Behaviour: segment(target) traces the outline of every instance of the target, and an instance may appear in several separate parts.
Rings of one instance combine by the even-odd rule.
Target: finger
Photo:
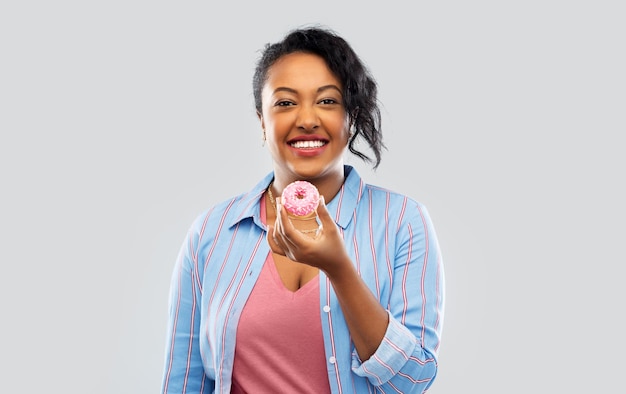
[[[335,223],[334,219],[332,218],[328,210],[326,205],[324,196],[321,196],[318,205],[317,210],[316,208],[317,215],[321,223],[321,228],[332,228]]]
[[[276,214],[275,227],[275,231],[277,234],[282,236],[284,233],[284,219],[285,215],[283,215],[283,208],[279,198],[276,198]]]
[[[286,251],[285,246],[284,240],[284,236],[282,233],[281,227],[281,223],[277,219],[274,224],[272,234],[273,240],[276,244],[279,247],[284,251]]]
[[[285,241],[289,241],[292,246],[295,245],[294,240],[299,242],[303,239],[299,237],[303,235],[298,231],[290,220],[287,212],[279,201],[277,201],[277,216],[281,217],[276,219],[279,223],[279,231]],[[297,240],[300,239],[300,241]]]
[[[295,245],[289,241],[288,237],[281,233],[274,227],[273,235],[274,233],[273,239],[279,249],[278,254],[285,256],[294,261],[298,261],[297,260],[294,254],[294,250],[296,250]]]
[[[311,240],[309,237],[301,233],[294,225],[290,219],[286,210],[278,200],[277,203],[277,218],[275,223],[276,229],[276,237],[279,242],[279,244],[287,257],[294,261],[299,261],[298,256],[301,256],[301,252],[306,249]]]
[[[273,238],[277,245],[281,250],[280,254],[288,257],[293,260],[295,260],[294,255],[294,251],[298,249],[298,245],[295,244],[287,233],[289,229],[286,230],[285,227],[293,226],[287,216],[286,211],[282,211],[282,206],[277,203],[277,218],[274,225]],[[297,234],[298,230],[293,229]]]
[[[268,226],[267,236],[267,241],[269,245],[272,252],[279,254],[284,256],[285,254],[284,250],[279,244],[275,236],[275,233],[274,226]]]

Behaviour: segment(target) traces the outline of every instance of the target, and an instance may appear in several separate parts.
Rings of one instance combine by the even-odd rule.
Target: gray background
[[[404,5],[356,2],[156,2],[128,0],[100,2],[3,2],[0,6],[0,211],[1,393],[153,393],[159,391],[163,359],[169,279],[179,246],[192,219],[212,204],[248,189],[270,170],[270,161],[254,114],[250,81],[259,49],[301,24],[320,23],[334,28],[352,44],[379,81],[387,151],[378,172],[348,157],[367,181],[403,192],[427,204],[442,246],[447,279],[447,306],[439,375],[430,393],[622,392],[626,326],[622,323],[625,201],[624,170],[625,95],[624,10],[619,1],[439,1]]]

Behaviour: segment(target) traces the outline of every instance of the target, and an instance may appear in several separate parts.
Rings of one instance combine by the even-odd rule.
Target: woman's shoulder
[[[418,200],[410,196],[386,187],[365,181],[358,173],[355,169],[350,166],[346,166],[346,171],[347,177],[345,185],[346,193],[355,197],[359,204],[365,201],[369,201],[377,206],[382,203],[387,203],[394,207],[398,205],[408,204],[415,206],[421,205]]]
[[[225,199],[219,201],[203,211],[198,215],[193,223],[193,227],[206,230],[208,227],[212,232],[216,227],[223,228],[229,228],[238,222],[244,219],[253,217],[254,215],[258,214],[260,198],[272,178],[273,174],[269,173],[252,188],[248,191],[239,193]]]
[[[247,207],[245,206],[249,193],[242,193],[237,195],[236,195],[220,201],[205,209],[197,216],[196,221],[219,221],[228,219],[230,217],[238,217]]]
[[[363,189],[363,195],[368,197],[378,203],[382,200],[387,201],[392,205],[401,204],[406,204],[414,206],[425,206],[418,199],[398,191],[378,185],[367,183],[365,183]]]
[[[401,222],[411,221],[412,222],[417,221],[421,222],[429,216],[428,210],[423,202],[412,196],[392,189],[372,184],[364,184],[359,205],[359,211],[371,211],[371,214],[382,219],[383,217]]]

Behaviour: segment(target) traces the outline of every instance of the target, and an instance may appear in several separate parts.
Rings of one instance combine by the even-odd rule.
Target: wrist
[[[342,258],[338,259],[335,263],[330,265],[324,269],[324,272],[331,282],[336,282],[348,279],[354,275],[358,275],[356,270],[348,256],[343,256]]]

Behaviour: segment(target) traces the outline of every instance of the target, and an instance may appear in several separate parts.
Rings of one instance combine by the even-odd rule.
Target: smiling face
[[[266,134],[268,148],[273,158],[276,182],[284,185],[296,180],[308,180],[316,183],[334,179],[343,179],[343,156],[347,146],[349,125],[343,103],[341,82],[329,69],[322,58],[313,54],[296,52],[286,55],[277,60],[270,68],[262,92],[262,111],[259,115],[262,127]]]

